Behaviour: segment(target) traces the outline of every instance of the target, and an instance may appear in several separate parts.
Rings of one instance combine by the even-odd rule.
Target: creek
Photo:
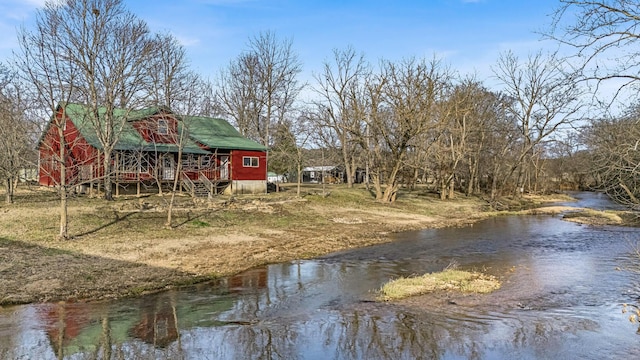
[[[488,219],[469,227],[428,230],[398,234],[392,243],[337,253],[316,259],[270,265],[217,281],[141,297],[110,302],[33,304],[0,309],[0,359],[278,359],[595,359],[640,358],[639,324],[629,321],[630,314],[640,302],[640,259],[634,252],[640,229],[608,226],[589,226],[563,221],[560,216],[506,216]],[[429,295],[395,303],[375,302],[376,291],[390,279],[442,270],[453,263],[462,269],[480,270],[498,277],[503,283],[502,289],[487,295]],[[579,202],[570,205],[604,209],[616,207],[600,194],[576,193]]]

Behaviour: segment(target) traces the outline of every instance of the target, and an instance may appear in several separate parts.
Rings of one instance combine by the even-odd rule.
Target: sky
[[[248,40],[261,32],[272,31],[281,39],[289,39],[303,66],[302,80],[312,82],[312,74],[321,72],[323,62],[331,59],[333,50],[351,46],[374,64],[380,59],[399,60],[412,57],[438,58],[462,75],[475,74],[480,80],[489,80],[492,74],[491,69],[502,52],[510,50],[523,57],[541,49],[554,50],[555,43],[541,40],[540,32],[547,29],[551,20],[549,16],[560,3],[555,0],[311,0],[125,0],[126,7],[147,22],[154,32],[170,32],[185,46],[193,69],[208,78],[213,78],[247,47]],[[37,8],[43,6],[45,0],[0,0],[0,61],[6,60],[17,48],[16,29],[23,25],[29,28],[33,23]]]

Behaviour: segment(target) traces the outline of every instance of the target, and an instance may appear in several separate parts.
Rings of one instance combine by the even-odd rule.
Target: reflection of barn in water
[[[64,303],[39,305],[37,313],[56,358],[68,358],[75,354],[83,354],[91,358],[114,351],[125,352],[134,339],[138,339],[151,346],[159,348],[165,348],[174,343],[180,341],[180,332],[195,327],[210,327],[225,324],[216,316],[233,307],[234,299],[221,295],[226,292],[224,281],[215,285],[205,283],[194,286],[191,291],[199,293],[209,293],[208,296],[194,297],[189,294],[190,290],[165,292],[136,299],[125,300],[112,303]],[[266,284],[266,270],[250,272],[254,275],[242,275],[229,280],[236,286],[254,286],[251,284]]]
[[[72,354],[83,348],[76,341],[82,332],[93,320],[88,316],[84,304],[74,304],[70,307],[63,304],[45,304],[38,308],[38,316],[42,321],[46,332],[55,355],[60,359],[70,352],[68,349],[73,349]],[[92,349],[83,349],[87,351]]]
[[[227,286],[231,292],[239,291],[243,289],[253,288],[254,289],[262,289],[267,287],[268,274],[267,267],[262,267],[248,270],[240,274],[233,276],[228,279]]]
[[[153,303],[141,308],[140,320],[131,330],[131,336],[142,340],[149,344],[158,347],[165,347],[178,339],[179,335],[178,320],[178,316],[174,296],[166,296],[168,294],[163,294],[164,296],[158,296]]]

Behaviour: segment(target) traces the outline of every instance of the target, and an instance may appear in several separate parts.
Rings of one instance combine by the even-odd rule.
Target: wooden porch
[[[114,167],[111,178],[116,196],[120,195],[121,191],[132,192],[131,186],[135,186],[135,194],[150,193],[151,188],[160,191],[164,189],[172,189],[178,175],[178,190],[194,197],[209,197],[223,193],[230,183],[230,163],[228,154],[220,155],[213,154],[195,156],[191,154],[185,154],[179,167],[174,154],[156,154],[152,157],[128,154],[116,153],[113,160]],[[104,179],[102,166],[94,163],[77,166],[77,183],[92,193],[94,188],[99,191]]]

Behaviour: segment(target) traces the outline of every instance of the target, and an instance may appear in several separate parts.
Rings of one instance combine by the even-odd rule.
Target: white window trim
[[[243,156],[243,167],[247,167],[258,168],[259,166],[259,157],[251,156]],[[249,165],[247,165],[247,159],[249,159]],[[255,165],[253,165],[254,161],[255,158]]]
[[[169,133],[169,124],[167,120],[165,119],[159,119],[157,125],[158,134],[161,135],[168,135]],[[162,129],[163,131],[160,130]]]

